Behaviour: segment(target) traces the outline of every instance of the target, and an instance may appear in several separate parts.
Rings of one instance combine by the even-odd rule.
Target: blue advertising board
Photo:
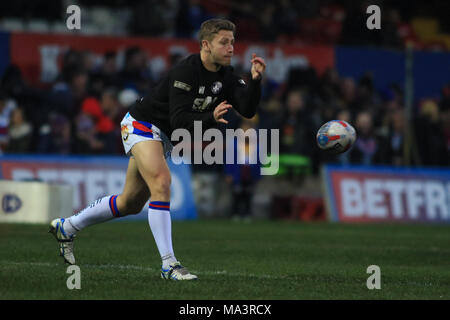
[[[74,189],[73,209],[76,213],[97,199],[104,196],[120,194],[124,186],[128,161],[127,157],[99,156],[39,156],[35,155],[11,156],[0,157],[0,178],[5,179],[23,181],[35,180],[52,183],[71,184]],[[191,183],[191,167],[186,164],[175,164],[169,159],[168,164],[172,179],[171,192],[171,216],[175,220],[197,219],[197,213]],[[141,214],[124,218],[120,220],[135,219],[146,219],[147,206],[143,207]]]
[[[375,88],[382,91],[388,88],[390,85],[395,84],[403,88],[405,83],[405,71],[406,67],[405,52],[398,50],[394,50],[375,48],[353,47],[335,47],[335,62],[337,71],[341,77],[349,77],[354,78],[357,82],[365,73],[370,73],[373,78]],[[440,96],[442,87],[450,83],[450,53],[444,52],[414,51],[413,58],[414,96],[415,101],[424,98],[435,98]]]

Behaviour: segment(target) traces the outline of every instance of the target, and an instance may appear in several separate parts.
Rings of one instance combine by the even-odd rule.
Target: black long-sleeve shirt
[[[152,123],[161,130],[170,138],[172,131],[178,128],[184,128],[192,132],[194,121],[202,121],[203,131],[216,125],[213,113],[218,104],[225,100],[238,112],[247,119],[254,116],[261,97],[261,86],[259,80],[253,80],[247,85],[243,79],[234,74],[231,66],[222,67],[216,72],[210,72],[203,65],[200,58],[200,54],[194,54],[182,60],[179,64],[169,71],[168,75],[148,94],[131,107],[129,112],[135,119]]]

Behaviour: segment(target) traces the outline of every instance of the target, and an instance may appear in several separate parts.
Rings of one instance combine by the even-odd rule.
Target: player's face
[[[211,55],[215,63],[226,66],[231,64],[231,59],[234,53],[234,45],[235,39],[232,31],[220,30],[216,35],[212,41],[210,47],[211,51]]]

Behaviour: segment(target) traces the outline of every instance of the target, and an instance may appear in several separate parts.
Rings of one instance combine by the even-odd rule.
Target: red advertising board
[[[350,167],[324,166],[324,180],[327,192],[327,200],[330,217],[332,221],[353,223],[376,222],[411,222],[450,223],[450,170],[416,169],[376,167],[360,167],[354,166]]]
[[[173,52],[178,52],[185,55],[199,51],[199,43],[194,40],[165,39],[134,37],[119,37],[97,36],[40,34],[16,32],[11,34],[11,62],[19,66],[27,79],[34,84],[51,82],[60,70],[62,56],[68,49],[87,50],[100,57],[107,51],[116,51],[120,56],[128,47],[138,46],[148,54],[151,65],[156,68],[166,69],[169,64],[169,55]],[[313,66],[320,74],[328,68],[334,66],[334,48],[326,46],[307,46],[279,45],[260,43],[239,43],[239,39],[237,39],[233,64],[242,63],[245,69],[250,69],[250,59],[253,52],[264,57],[267,62],[267,75],[275,81],[284,81],[290,68],[296,66]]]

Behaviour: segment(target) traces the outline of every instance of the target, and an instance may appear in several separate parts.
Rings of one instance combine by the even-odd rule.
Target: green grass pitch
[[[78,234],[75,243],[76,260],[81,272],[81,290],[69,290],[65,284],[69,276],[66,272],[67,266],[58,255],[56,241],[47,231],[47,225],[30,225],[0,224],[0,299],[171,299],[239,300],[268,299],[279,300],[322,299],[450,299],[450,225],[345,225],[325,223],[316,223],[256,221],[248,224],[236,223],[226,220],[200,220],[173,223],[175,254],[180,261],[199,276],[199,281],[189,282],[164,281],[159,276],[160,259],[147,222],[113,222],[89,227]],[[378,265],[381,270],[381,289],[369,290],[366,285],[368,265]]]

